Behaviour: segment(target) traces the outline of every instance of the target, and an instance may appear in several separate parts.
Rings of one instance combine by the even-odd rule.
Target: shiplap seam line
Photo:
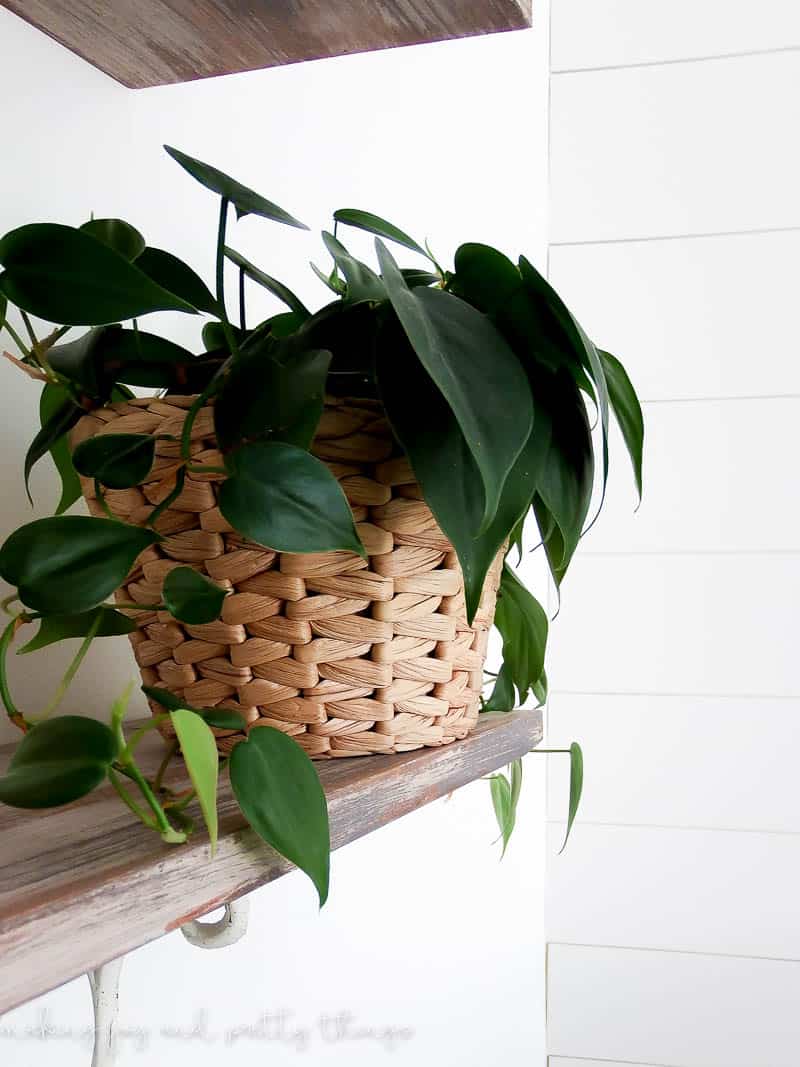
[[[738,549],[653,549],[607,550],[584,548],[581,553],[581,559],[594,558],[664,557],[778,557],[782,558],[800,556],[800,548]]]
[[[796,701],[800,699],[800,693],[792,694],[784,694],[729,692],[694,692],[672,691],[615,691],[601,690],[551,689],[550,698],[557,696],[604,697],[645,697],[695,699],[771,700],[778,701]]]
[[[640,945],[626,945],[599,943],[589,943],[552,940],[548,942],[548,948],[557,947],[579,948],[642,953],[661,953],[675,955],[731,959],[746,961],[770,962],[800,966],[800,958],[765,956],[767,955],[749,955],[738,953],[729,953],[696,949],[659,947]]]
[[[683,831],[705,833],[724,833],[800,837],[800,831],[734,827],[724,826],[704,826],[648,822],[638,823],[632,823],[587,819],[580,819],[575,826],[643,830]],[[547,817],[545,821],[555,827],[565,827],[566,823],[565,819]]]
[[[756,49],[695,56],[677,57],[657,60],[644,60],[625,63],[569,68],[551,68],[551,76],[571,75],[612,72],[616,71],[703,63],[751,58],[792,53],[800,51],[800,44],[760,49]]]
[[[559,248],[656,242],[743,237],[796,232],[800,232],[800,224],[783,226],[746,228],[729,230],[687,232],[675,234],[652,234],[641,236],[631,236],[612,238],[598,238],[563,241],[549,240],[549,248]]]
[[[615,1065],[620,1064],[626,1067],[682,1067],[682,1065],[650,1062],[623,1060],[618,1058],[610,1059],[604,1057],[592,1056],[579,1056],[557,1053],[548,1053],[548,1067],[558,1067],[558,1060],[565,1060],[578,1061],[591,1064],[596,1063],[604,1064],[607,1063]]]

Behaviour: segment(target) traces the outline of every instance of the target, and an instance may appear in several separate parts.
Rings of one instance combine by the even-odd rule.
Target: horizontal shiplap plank
[[[716,401],[693,403],[646,404],[645,490],[641,507],[634,515],[635,493],[621,436],[613,434],[611,452],[616,465],[608,485],[603,514],[582,544],[583,552],[736,551],[800,551],[800,497],[792,490],[797,481],[795,456],[800,455],[800,397],[796,399]]]
[[[789,232],[559,247],[551,248],[549,268],[551,281],[598,344],[620,356],[628,368],[642,397],[650,400],[788,394],[800,394],[800,346],[794,329],[795,266],[800,259],[800,232]]]
[[[563,585],[561,611],[554,624],[550,648],[549,674],[554,691],[622,693],[688,693],[706,695],[747,695],[800,696],[800,675],[797,669],[796,617],[800,593],[800,555],[676,555],[586,556],[575,560]]]
[[[549,1052],[557,1056],[688,1067],[796,1067],[800,1035],[800,964],[792,962],[562,945],[549,946]]]
[[[578,1059],[556,1056],[550,1056],[548,1059],[547,1067],[664,1067],[664,1065],[635,1063],[618,1061],[588,1059],[584,1057]]]
[[[800,925],[797,921],[797,872],[800,868],[800,835],[748,833],[644,827],[576,825],[564,853],[556,855],[563,839],[564,825],[554,823],[549,825],[550,855],[547,888],[547,931],[551,941],[754,956],[800,960]],[[716,789],[737,788],[739,783],[717,778]],[[676,778],[672,788],[682,789],[681,778]],[[720,773],[709,768],[709,776]],[[713,761],[713,750],[706,755]]]
[[[553,77],[551,93],[551,236],[555,243],[760,229],[800,225],[800,155],[790,131],[797,127],[800,80],[800,51],[771,55]]]
[[[683,59],[800,46],[800,5],[791,0],[716,0],[612,0],[552,0],[551,66],[553,71],[654,62],[666,62]]]
[[[698,697],[577,695],[554,694],[548,709],[548,744],[557,748],[579,740],[585,756],[585,775],[580,820],[586,822],[800,833],[800,794],[796,780],[796,752],[800,744],[800,700],[783,700]],[[548,764],[548,818],[563,820],[568,794],[568,760],[552,757]]]

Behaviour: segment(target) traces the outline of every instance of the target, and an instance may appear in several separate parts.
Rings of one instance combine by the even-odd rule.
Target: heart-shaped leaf
[[[326,799],[312,761],[291,737],[273,728],[264,726],[250,730],[247,740],[235,746],[230,757],[230,773],[233,790],[240,807],[251,826],[259,836],[308,875],[317,889],[321,907],[326,902],[329,887],[330,837]]]
[[[243,730],[246,724],[242,714],[234,709],[219,707],[204,709],[195,708],[187,705],[184,700],[165,689],[143,685],[140,689],[150,698],[169,711],[184,709],[202,717],[209,726],[224,730]]]
[[[226,591],[205,576],[190,567],[177,567],[168,572],[163,584],[163,599],[168,611],[177,619],[191,625],[199,625],[208,623],[219,618]]]
[[[71,614],[87,611],[97,606],[122,583],[137,556],[146,548],[161,538],[154,531],[111,520],[84,516],[60,516],[37,520],[21,527],[11,534],[0,549],[0,576],[17,588],[21,601],[34,610],[49,614]]]
[[[50,449],[50,454],[61,480],[61,495],[54,514],[60,515],[72,505],[81,495],[80,481],[74,467],[67,435],[65,434],[53,440]],[[40,422],[43,427],[56,417],[69,399],[69,393],[64,386],[49,383],[44,386],[40,398]]]
[[[155,458],[155,437],[148,434],[100,434],[81,442],[73,452],[73,462],[76,470],[85,477],[96,479],[102,484],[113,489],[124,489],[139,485],[145,480],[151,469]]]
[[[32,504],[29,486],[30,474],[37,461],[50,451],[82,417],[83,413],[63,388],[60,392],[61,399],[57,406],[49,413],[28,449],[25,459],[24,468],[25,489]],[[44,390],[60,388],[47,383]]]
[[[69,325],[98,325],[136,317],[159,310],[174,310],[195,313],[190,304],[159,286],[133,264],[97,238],[81,230],[58,224],[42,223],[22,226],[6,234],[0,241],[0,262],[6,269],[0,276],[0,290],[18,307],[51,322]]]
[[[516,693],[509,666],[503,663],[496,677],[495,684],[489,698],[485,702],[482,709],[483,712],[511,712],[516,706]]]
[[[623,365],[615,356],[602,350],[598,350],[604,368],[611,405],[631,459],[636,484],[640,501],[642,494],[642,473],[644,434],[644,424],[641,406],[637,395]]]
[[[217,302],[204,282],[192,268],[173,254],[161,249],[147,246],[137,259],[136,264],[141,271],[162,288],[182,299],[198,310],[214,315],[218,314]]]
[[[82,231],[89,234],[102,242],[131,262],[137,259],[145,249],[146,243],[140,232],[125,221],[118,219],[93,219],[79,227]]]
[[[333,217],[336,222],[363,230],[375,235],[397,243],[430,259],[430,255],[425,248],[403,231],[384,219],[374,214],[356,209],[339,209],[334,212]]]
[[[270,441],[244,445],[225,459],[231,476],[221,485],[219,504],[223,516],[243,535],[276,551],[300,553],[345,550],[366,554],[355,530],[352,514],[339,484],[324,464],[304,450],[293,445]]]
[[[99,615],[99,626],[94,633],[94,637],[116,636],[131,633],[137,628],[134,620],[111,608],[100,607],[91,611],[67,615],[46,615],[41,619],[37,634],[17,651],[20,655],[30,653],[63,640],[87,636],[95,627]]]
[[[165,151],[202,185],[234,204],[238,219],[248,214],[253,214],[300,229],[309,229],[306,225],[300,222],[278,206],[211,165],[202,162],[172,147],[165,145]]]
[[[384,301],[387,297],[386,289],[382,281],[367,265],[353,257],[342,244],[331,233],[323,232],[322,238],[328,251],[341,271],[347,283],[346,296],[348,301],[355,302],[363,300],[379,302]]]
[[[217,794],[219,759],[214,735],[204,719],[190,710],[183,708],[170,711],[170,718],[178,739],[183,757],[198,800],[209,835],[212,858],[216,851],[218,834]]]
[[[530,435],[533,416],[532,398],[526,375],[514,353],[487,317],[462,300],[446,292],[422,287],[409,290],[386,246],[377,238],[376,244],[383,277],[392,305],[415,352],[446,400],[455,417],[480,472],[484,490],[484,507],[480,532],[487,527],[496,513],[502,489],[510,470]],[[503,396],[503,404],[487,404],[486,396]]]
[[[225,256],[241,270],[248,277],[266,289],[282,301],[293,311],[304,319],[309,317],[310,313],[295,294],[284,284],[264,272],[253,264],[237,251],[226,246],[224,250]]]
[[[13,807],[35,809],[54,807],[69,803],[91,792],[104,780],[109,766],[118,753],[114,735],[106,725],[90,718],[79,716],[64,716],[37,724],[26,733],[15,752],[5,776],[0,779],[0,802]]]

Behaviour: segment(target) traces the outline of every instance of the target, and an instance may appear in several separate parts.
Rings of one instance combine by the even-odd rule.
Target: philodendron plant
[[[230,209],[296,228],[308,228],[278,206],[208,165],[168,147],[171,157],[220,200],[214,290],[173,253],[148,245],[136,228],[118,219],[93,219],[77,228],[49,223],[23,225],[0,238],[0,320],[20,351],[7,356],[42,387],[40,401],[41,426],[26,455],[24,477],[49,452],[61,476],[62,490],[55,516],[30,522],[10,534],[0,550],[0,575],[16,590],[3,604],[10,617],[0,640],[0,693],[9,717],[25,732],[0,787],[0,802],[25,809],[68,804],[108,780],[132,813],[170,842],[182,842],[192,826],[186,805],[196,798],[214,848],[217,835],[216,795],[219,772],[226,769],[243,813],[258,834],[312,877],[322,902],[327,895],[330,845],[325,798],[312,762],[292,738],[270,727],[254,730],[220,761],[211,728],[242,729],[242,719],[233,709],[188,707],[164,689],[145,689],[164,712],[126,735],[122,726],[128,694],[115,701],[108,725],[80,715],[53,716],[92,640],[130,632],[136,626],[124,610],[143,608],[109,601],[141,552],[160,540],[154,523],[182,490],[186,473],[201,473],[190,452],[192,426],[201,408],[213,399],[214,430],[225,463],[218,503],[225,520],[245,538],[283,552],[363,551],[343,490],[325,465],[308,451],[327,395],[378,398],[439,525],[454,546],[463,571],[468,620],[474,616],[487,572],[499,553],[522,549],[523,525],[531,517],[558,589],[588,523],[597,465],[603,490],[607,478],[609,414],[616,415],[641,493],[643,425],[638,399],[619,360],[595,346],[542,275],[523,256],[516,263],[486,244],[463,244],[450,270],[440,265],[426,246],[376,215],[349,209],[335,211],[333,231],[321,234],[333,270],[312,269],[333,298],[314,313],[287,287],[227,245]],[[180,441],[181,462],[171,496],[154,506],[145,527],[107,518],[63,514],[81,494],[78,474],[94,480],[95,495],[140,484],[152,469],[158,437],[150,434],[102,434],[70,450],[68,434],[84,414],[131,396],[131,386],[192,396]],[[505,563],[495,620],[502,639],[502,664],[483,710],[504,711],[546,695],[544,658],[548,616]],[[81,638],[79,650],[46,708],[21,711],[9,690],[5,660],[17,632],[36,625],[36,632],[18,651],[24,655],[69,638]],[[197,625],[218,618],[226,591],[187,566],[169,572],[157,610]],[[142,328],[143,316],[163,310],[206,316],[199,354]],[[149,728],[171,725],[176,736],[157,775],[147,778],[136,761],[137,745]],[[513,825],[521,771],[515,764],[509,778],[494,776],[491,791],[505,842]],[[288,308],[258,324],[246,321],[247,282],[262,286]],[[376,267],[355,259],[337,235],[347,226],[375,235]],[[194,788],[177,794],[164,783],[165,770],[180,749]],[[232,322],[225,294],[226,263],[238,271],[238,314]],[[572,747],[571,822],[580,792],[580,749]],[[400,267],[388,244],[412,253],[423,266]]]

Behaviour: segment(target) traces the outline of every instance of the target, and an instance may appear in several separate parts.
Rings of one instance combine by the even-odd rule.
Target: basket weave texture
[[[461,571],[455,553],[430,512],[405,456],[400,453],[378,403],[372,400],[327,398],[312,450],[341,482],[369,559],[345,551],[305,554],[277,553],[244,538],[229,526],[216,504],[221,474],[189,474],[182,493],[155,523],[164,540],[143,552],[117,596],[118,602],[159,603],[165,574],[174,567],[190,565],[229,591],[219,620],[203,625],[182,625],[165,611],[124,609],[138,624],[130,638],[145,684],[166,688],[194,707],[220,706],[238,709],[250,729],[266,724],[292,735],[313,759],[397,752],[445,744],[467,735],[477,721],[488,632],[492,624],[501,559],[491,569],[473,625],[467,623]],[[73,444],[101,433],[179,434],[192,397],[169,396],[112,404],[83,418],[73,432]],[[149,481],[134,489],[105,491],[106,504],[117,517],[143,526],[152,510],[174,488],[180,453],[177,442],[159,440]],[[220,467],[213,429],[213,407],[202,408],[192,429],[192,462]],[[215,730],[219,750],[226,753],[244,736],[242,732]],[[91,481],[81,479],[91,514],[104,515]],[[164,710],[151,701],[153,714]]]

